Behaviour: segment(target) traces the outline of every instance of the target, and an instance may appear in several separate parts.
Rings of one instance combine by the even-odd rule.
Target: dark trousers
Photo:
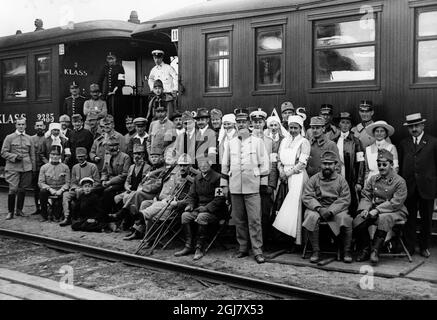
[[[125,190],[123,185],[112,185],[108,187],[106,187],[103,191],[103,206],[104,214],[106,215],[111,214],[113,206],[115,205],[114,200],[115,195]]]
[[[261,211],[262,215],[261,217],[262,229],[263,243],[266,243],[271,238],[272,232],[271,214],[273,202],[272,195],[267,193],[265,189],[263,188],[260,193],[261,199]]]
[[[41,209],[41,215],[45,218],[49,217],[48,216],[48,202],[49,198],[51,195],[49,191],[45,189],[41,190],[39,194],[40,199]],[[60,218],[62,210],[62,196],[54,200],[51,214],[51,215],[57,217],[55,218]]]
[[[38,169],[38,171],[33,173],[32,182],[32,186],[34,190],[34,198],[36,209],[37,211],[40,207],[39,197],[40,189],[38,183],[39,171]]]
[[[421,221],[421,229],[419,237],[419,245],[420,249],[428,249],[430,245],[431,231],[432,223],[432,219],[434,204],[434,199],[423,199],[420,195],[416,188],[412,194],[409,194],[405,204],[409,213],[406,225],[405,232],[405,236],[407,243],[408,249],[413,252],[415,247],[417,238],[416,235],[417,213],[419,209]]]

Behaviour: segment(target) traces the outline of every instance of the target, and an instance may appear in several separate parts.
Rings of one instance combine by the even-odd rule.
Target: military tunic
[[[362,192],[363,197],[360,202],[357,213],[360,213],[364,210],[370,210],[375,209],[379,212],[378,217],[374,224],[378,225],[378,229],[389,232],[396,223],[407,220],[408,212],[404,204],[407,197],[407,187],[404,179],[393,171],[384,177],[379,174],[370,178]],[[354,220],[354,226],[357,226],[365,221],[360,215],[357,215]]]
[[[105,97],[110,93],[117,87],[119,87],[115,93],[117,95],[122,95],[122,89],[125,84],[125,71],[122,65],[113,65],[113,66],[105,65],[101,73],[99,79],[99,84],[101,89],[102,87],[102,92]]]
[[[320,171],[321,160],[320,159],[321,155],[326,151],[334,151],[340,159],[338,149],[336,143],[330,140],[324,135],[318,140],[314,139],[316,138],[311,138],[310,142],[311,146],[311,151],[310,156],[307,167],[307,172],[309,177],[313,176]]]
[[[74,114],[79,114],[83,116],[83,109],[86,98],[82,96],[79,95],[78,97],[68,96],[70,97],[65,98],[63,106],[63,114],[65,114],[71,117]]]
[[[166,118],[164,121],[156,120],[151,123],[149,130],[149,136],[150,144],[148,144],[148,148],[147,152],[150,154],[151,149],[157,148],[163,150],[172,142],[172,130],[174,126],[173,122]]]

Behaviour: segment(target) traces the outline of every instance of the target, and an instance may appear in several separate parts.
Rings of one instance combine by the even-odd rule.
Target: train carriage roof
[[[129,39],[137,24],[123,21],[113,20],[98,20],[96,21],[92,21],[75,23],[69,28],[69,26],[52,28],[36,32],[32,32],[9,36],[4,37],[0,37],[0,51],[23,48],[49,45],[72,42],[84,41],[96,39],[115,38],[124,38]]]
[[[134,37],[146,33],[164,29],[175,28],[182,26],[214,22],[218,21],[229,20],[283,12],[307,8],[327,6],[339,3],[344,4],[358,2],[363,0],[267,0],[211,0],[200,4],[196,4],[161,15],[141,24],[137,26],[132,35]]]

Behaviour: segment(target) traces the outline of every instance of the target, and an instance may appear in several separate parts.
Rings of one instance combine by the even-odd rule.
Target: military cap
[[[338,118],[339,121],[344,120],[342,119],[347,120],[348,120],[352,122],[352,118],[350,113],[348,112],[341,112],[339,117]]]
[[[99,118],[98,114],[94,112],[90,112],[92,113],[89,113],[86,119],[89,121],[92,120],[98,120]]]
[[[162,50],[153,50],[152,53],[153,56],[159,56],[157,57],[162,56],[164,55],[164,51]]]
[[[198,108],[195,117],[194,115],[194,119],[206,118],[210,118],[209,110],[208,110],[205,108]]]
[[[72,88],[76,89],[74,88],[79,88],[79,86],[76,81],[73,81],[70,85],[70,89],[74,89]]]
[[[389,151],[385,149],[379,149],[378,152],[377,161],[388,161],[392,163],[393,163],[393,154]]]
[[[407,126],[423,123],[426,122],[426,121],[427,120],[422,118],[421,113],[415,113],[406,116],[406,122],[402,125]]]
[[[177,112],[174,112],[170,118],[171,122],[172,121],[177,118],[181,118],[182,117],[182,113],[179,111],[175,111]]]
[[[190,120],[194,120],[193,115],[190,111],[186,111],[182,113],[182,122],[185,122]]]
[[[179,165],[188,165],[192,164],[192,160],[190,156],[189,155],[184,153],[185,154],[183,154],[178,158],[177,163]]]
[[[236,117],[236,120],[242,120],[240,119],[248,120],[249,118],[249,113],[247,109],[243,108],[238,108],[234,110],[234,113]]]
[[[108,115],[103,118],[102,119],[102,123],[107,124],[115,123],[114,122],[114,117],[112,115]]]
[[[72,117],[72,121],[75,122],[79,121],[83,121],[83,119],[82,115],[78,114],[73,114]]]
[[[145,153],[145,147],[143,145],[139,144],[135,144],[133,147],[133,151],[134,155],[136,153]]]
[[[333,114],[333,109],[334,109],[333,105],[329,104],[322,104],[320,108],[320,114]]]
[[[125,117],[125,121],[126,125],[128,123],[133,123],[134,119],[135,119],[134,116],[130,115],[128,115]]]
[[[333,163],[338,161],[338,159],[336,153],[332,151],[329,150],[324,152],[321,155],[321,162],[331,162]]]
[[[293,110],[293,111],[295,110],[293,104],[291,102],[287,101],[281,104],[281,113],[282,113],[287,110]]]
[[[149,154],[152,155],[163,155],[164,151],[163,149],[157,146],[153,146],[155,147],[152,147]]]
[[[373,104],[371,100],[361,100],[359,106],[359,111],[373,111]]]
[[[71,121],[69,116],[65,114],[63,115],[61,115],[59,119],[59,122],[69,122]]]
[[[157,87],[163,88],[163,84],[161,80],[159,79],[158,79],[154,81],[153,86],[154,88]]]
[[[76,152],[76,156],[87,156],[87,149],[83,147],[77,147],[75,151]]]
[[[110,138],[107,143],[108,146],[118,146],[119,144],[119,143],[118,139],[112,138]]]
[[[147,119],[142,117],[137,117],[139,118],[134,119],[133,123],[137,126],[144,127],[142,126],[146,126],[147,122]]]
[[[250,118],[253,119],[261,119],[265,120],[267,117],[267,113],[261,110],[261,108],[257,108],[259,109],[250,113]]]
[[[213,108],[212,110],[211,108],[210,114],[211,118],[216,119],[222,119],[223,115],[223,114],[221,110],[217,108]]]
[[[94,184],[94,180],[90,177],[84,177],[86,178],[82,178],[79,183],[81,187],[82,186],[86,184],[90,184],[92,185]]]
[[[327,123],[326,122],[324,118],[319,116],[314,116],[316,117],[312,117],[310,121],[310,126],[323,126]]]
[[[59,155],[61,154],[61,146],[59,145],[52,145],[50,151],[50,153],[55,152]]]
[[[99,92],[100,90],[100,88],[98,84],[94,83],[93,82],[90,86],[90,92]]]

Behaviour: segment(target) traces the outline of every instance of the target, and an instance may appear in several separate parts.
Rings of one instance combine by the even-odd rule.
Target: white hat
[[[413,124],[418,124],[426,122],[426,119],[423,119],[421,115],[421,113],[415,113],[406,116],[406,122],[402,125],[406,126],[415,125]]]
[[[292,115],[294,116],[289,116],[288,119],[288,124],[290,125],[292,123],[296,123],[300,125],[302,129],[304,126],[304,121],[302,117],[297,115]]]
[[[281,121],[279,117],[277,116],[271,116],[267,118],[266,123],[268,127],[272,122],[276,122],[280,124],[281,124]]]
[[[223,116],[222,121],[223,122],[229,122],[235,124],[236,124],[236,116],[233,114],[227,114]]]
[[[393,135],[395,131],[394,128],[385,121],[380,120],[373,123],[366,127],[366,131],[370,136],[374,137],[374,130],[379,127],[383,127],[387,132],[389,137]]]
[[[59,123],[50,123],[49,128],[48,132],[49,131],[50,133],[53,129],[61,131],[61,124]]]

